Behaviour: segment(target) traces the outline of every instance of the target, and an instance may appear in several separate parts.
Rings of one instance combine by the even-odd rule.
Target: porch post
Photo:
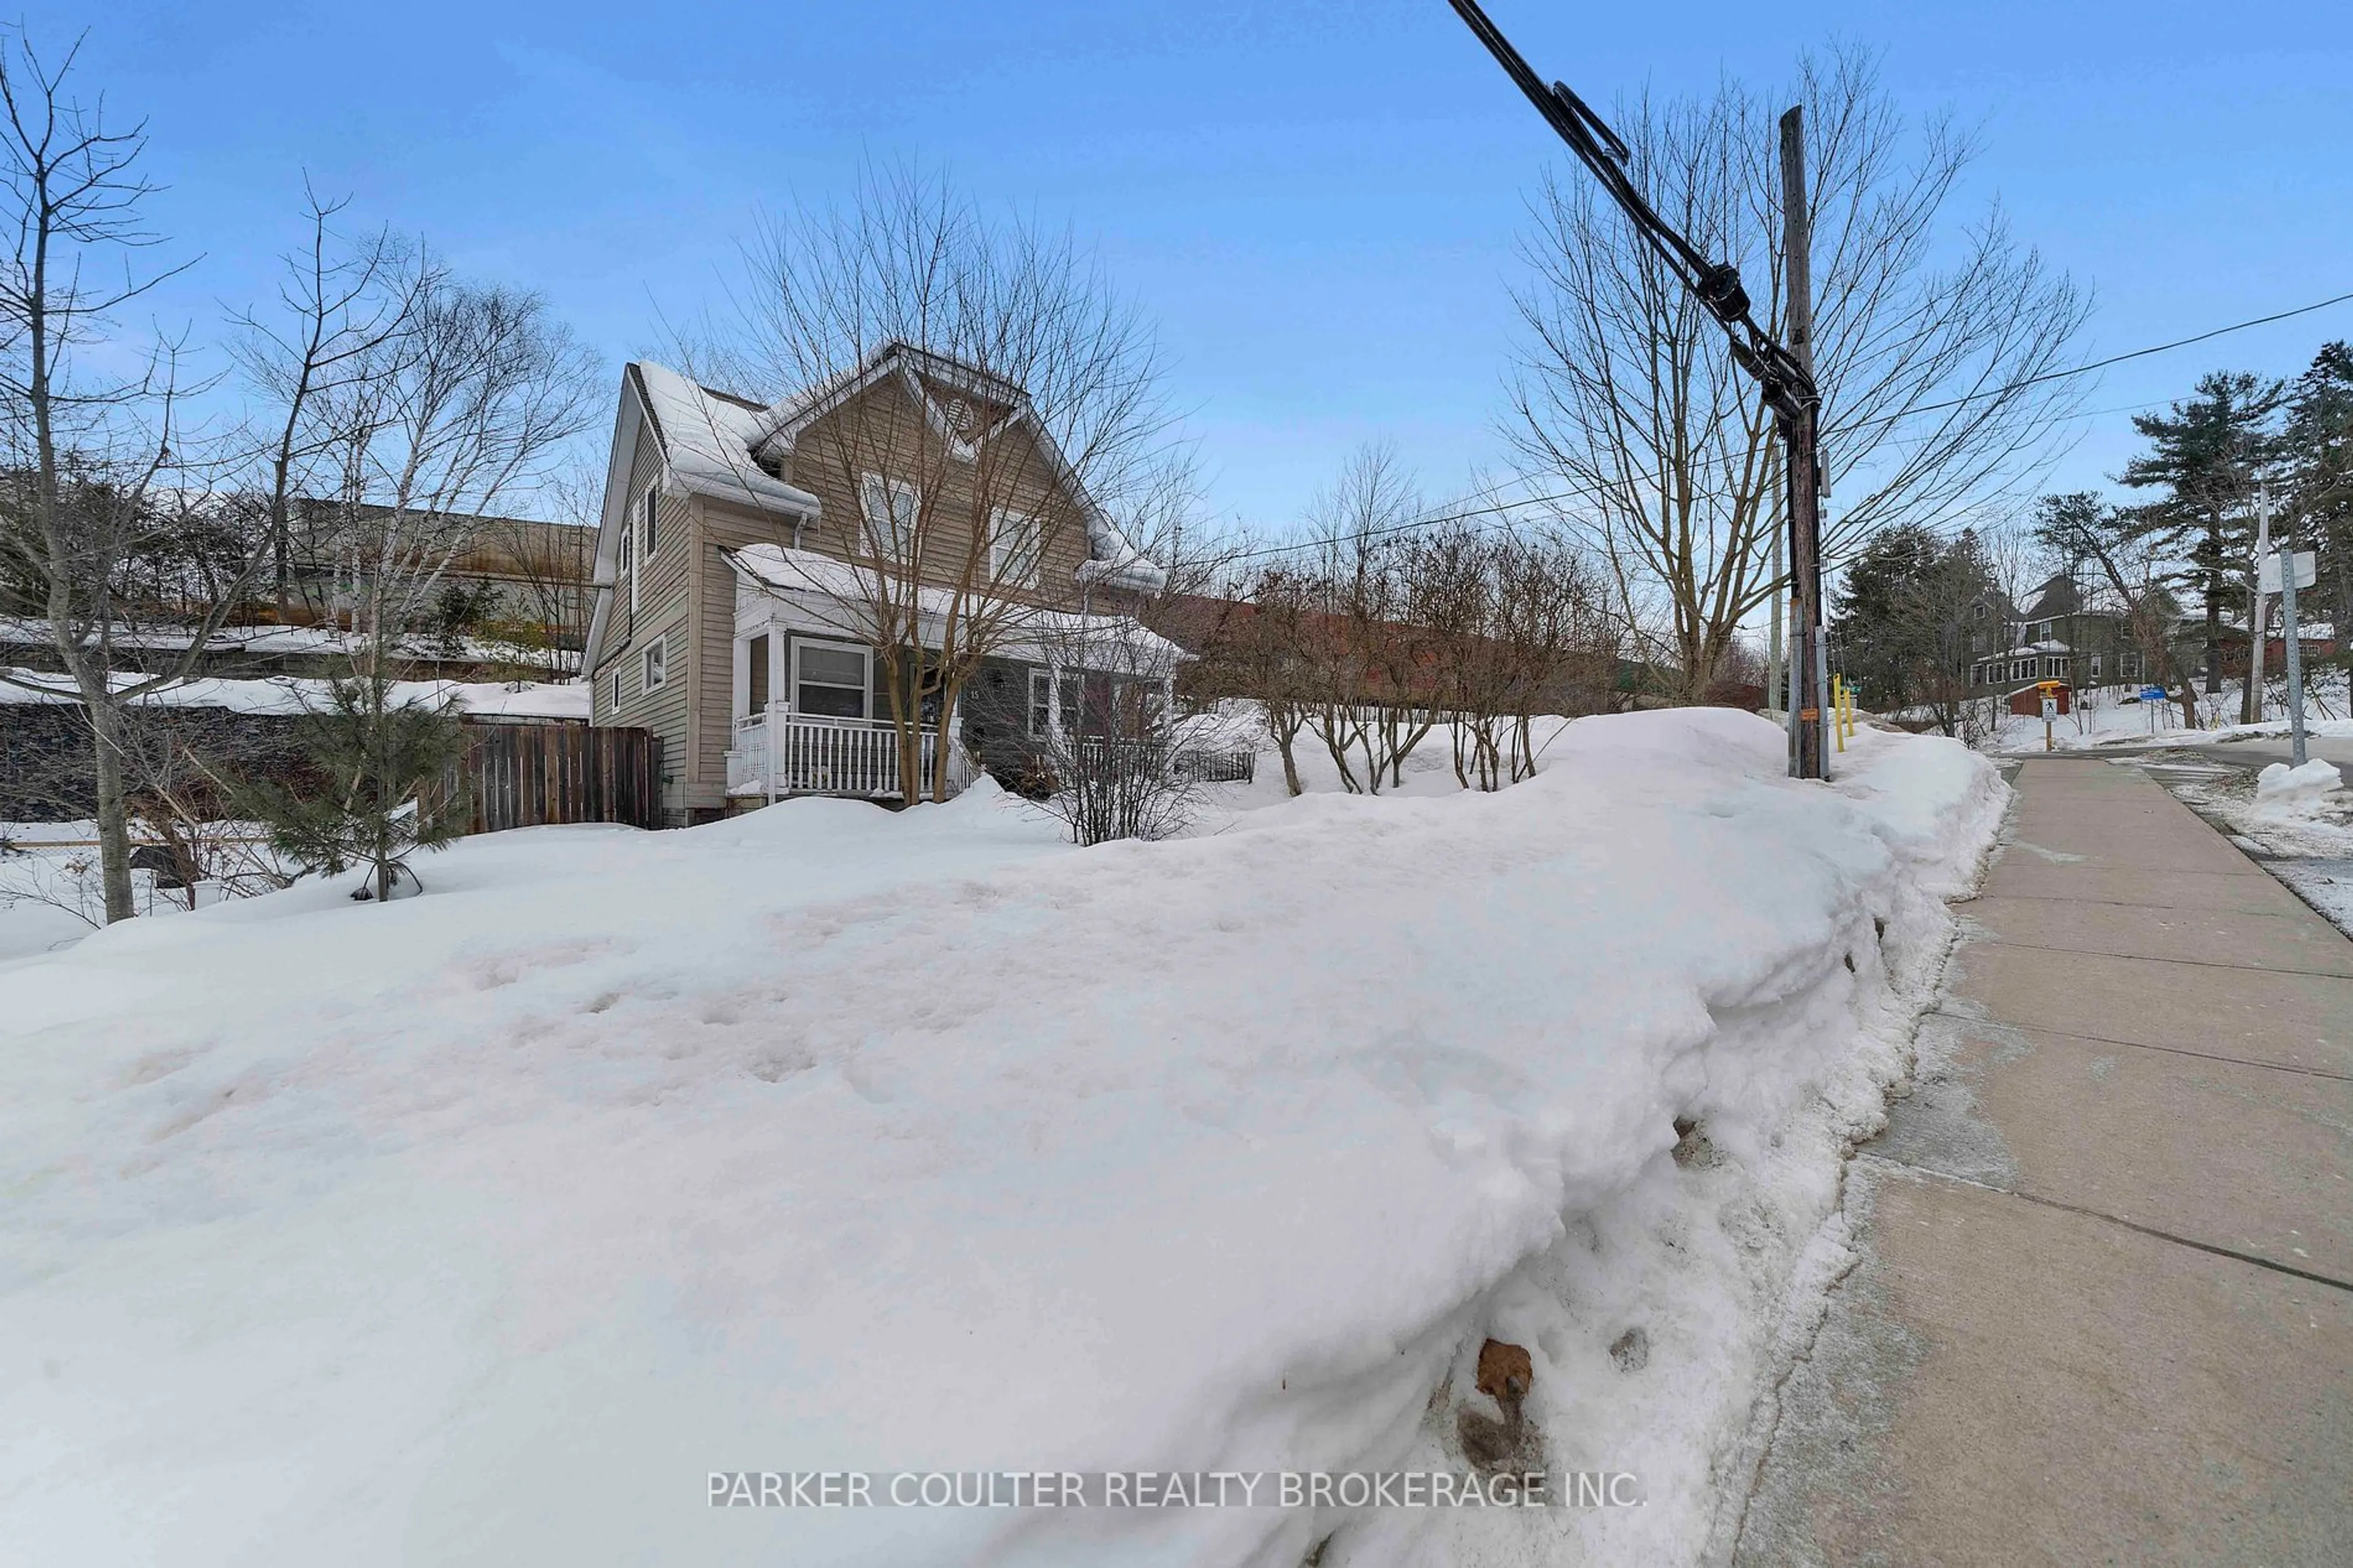
[[[780,709],[782,705],[773,694],[776,689],[773,685],[764,721],[764,780],[766,804],[772,805],[776,802],[777,748],[782,742]]]
[[[1161,703],[1159,713],[1161,734],[1146,737],[1147,743],[1156,745],[1159,749],[1163,782],[1174,780],[1176,759],[1173,739],[1175,727],[1174,688],[1173,676],[1166,676],[1158,682]]]

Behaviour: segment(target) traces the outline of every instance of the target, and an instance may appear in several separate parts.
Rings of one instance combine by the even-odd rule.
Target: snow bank
[[[1287,800],[1205,838],[1070,850],[1054,825],[982,785],[944,808],[799,801],[685,833],[554,827],[486,837],[425,862],[428,895],[376,909],[323,885],[107,932],[0,972],[0,1472],[10,1543],[34,1562],[1296,1563],[1329,1534],[1324,1563],[1691,1561],[1744,1476],[1740,1433],[1802,1263],[1834,1205],[1846,1142],[1873,1126],[1951,928],[1933,892],[1968,879],[2001,805],[1991,766],[1949,741],[1867,735],[1831,789],[1781,779],[1781,732],[1745,714],[1701,709],[1568,724],[1537,780],[1493,795]],[[1470,1371],[1488,1334],[1529,1347],[1543,1462],[1639,1475],[1647,1507],[1492,1513],[707,1510],[705,1475],[723,1469],[1462,1469],[1461,1421],[1495,1414]]]
[[[2340,789],[2342,779],[2337,764],[2316,757],[2296,767],[2279,762],[2265,766],[2257,776],[2255,793],[2258,802],[2274,805],[2288,805],[2300,801],[2309,801]]]

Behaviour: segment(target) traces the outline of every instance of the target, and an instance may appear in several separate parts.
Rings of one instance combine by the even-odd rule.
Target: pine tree
[[[2204,613],[2203,678],[2208,694],[2221,690],[2220,631],[2224,610],[2236,597],[2231,574],[2244,570],[2252,552],[2252,515],[2256,484],[2277,455],[2274,420],[2285,394],[2281,383],[2243,373],[2214,372],[2200,378],[2193,396],[2174,402],[2168,414],[2137,415],[2132,423],[2152,449],[2127,464],[2118,479],[2128,487],[2165,490],[2164,498],[2133,510],[2132,518],[2142,536],[2188,565],[2178,580],[2201,601]]]
[[[2339,638],[2353,629],[2353,347],[2342,340],[2325,345],[2289,389],[2283,438],[2287,504],[2304,541],[2319,552],[2319,581],[2328,585],[2327,598]]]
[[[330,683],[325,703],[310,708],[298,721],[298,740],[324,787],[309,793],[258,779],[243,788],[244,810],[269,826],[272,846],[290,862],[333,876],[356,866],[369,868],[369,882],[353,896],[388,901],[409,857],[417,850],[441,847],[464,832],[465,805],[449,786],[469,742],[450,703],[397,700],[389,676],[376,671]]]
[[[1947,734],[1955,731],[1968,691],[1968,670],[1972,656],[1968,638],[1971,609],[1992,590],[1992,573],[1980,540],[1968,530],[1948,542],[1918,524],[1900,524],[1883,531],[1843,569],[1832,604],[1831,633],[1839,668],[1858,688],[1862,701],[1878,708],[1926,708]]]
[[[1928,530],[1906,523],[1883,529],[1843,569],[1831,605],[1831,633],[1841,672],[1858,688],[1862,700],[1875,709],[1903,706],[1917,635],[1914,602],[1935,568],[1941,543]]]

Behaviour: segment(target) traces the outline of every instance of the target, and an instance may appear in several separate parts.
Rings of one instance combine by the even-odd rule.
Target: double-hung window
[[[871,650],[860,646],[797,638],[792,644],[793,705],[796,714],[849,719],[867,718],[871,679]]]
[[[1051,733],[1053,724],[1051,674],[1042,668],[1030,671],[1029,736],[1033,739],[1045,739]]]
[[[1039,584],[1042,551],[1042,533],[1038,518],[998,507],[992,512],[989,544],[992,576],[1000,584],[1034,590]]]
[[[913,550],[920,510],[920,493],[914,486],[870,473],[860,477],[860,500],[869,548],[877,558],[904,562]]]
[[[656,554],[660,543],[659,517],[660,485],[657,482],[649,486],[642,497],[639,509],[640,561],[650,561]]]
[[[629,608],[634,613],[638,607],[638,575],[635,570],[635,550],[636,530],[626,522],[620,531],[617,552],[617,566],[619,574],[627,580]]]

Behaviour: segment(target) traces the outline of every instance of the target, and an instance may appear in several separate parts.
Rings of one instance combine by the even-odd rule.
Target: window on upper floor
[[[660,542],[659,511],[660,485],[657,482],[649,486],[641,499],[639,511],[640,559],[649,561],[657,554]]]
[[[1022,588],[1035,589],[1039,583],[1043,540],[1039,519],[999,507],[992,513],[989,546],[992,575],[997,582]]]
[[[641,689],[648,693],[659,689],[666,681],[667,647],[665,638],[657,638],[647,646],[641,655]]]
[[[866,552],[882,559],[904,560],[915,547],[921,508],[921,494],[914,486],[870,473],[860,476],[860,504],[864,521]]]
[[[617,553],[617,565],[618,573],[627,581],[628,605],[633,613],[638,606],[637,574],[635,569],[635,547],[636,529],[626,521],[620,531]]]

